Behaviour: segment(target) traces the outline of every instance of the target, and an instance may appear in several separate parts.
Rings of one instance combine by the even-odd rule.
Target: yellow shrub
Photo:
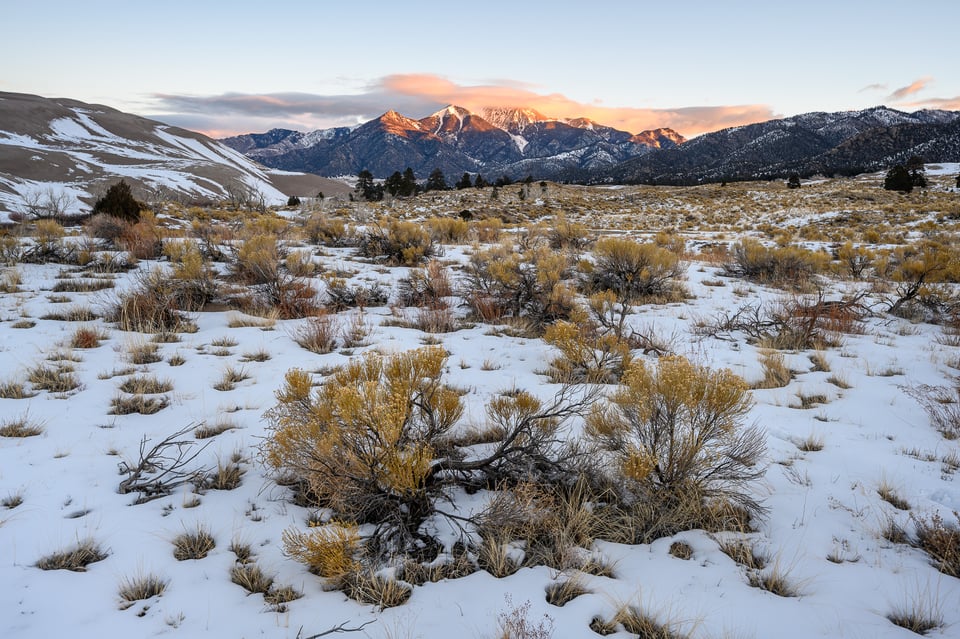
[[[322,527],[313,528],[308,532],[291,529],[284,530],[282,534],[282,543],[286,555],[308,566],[312,572],[329,579],[338,579],[360,567],[356,557],[360,547],[360,536],[356,526],[339,523],[333,523]]]
[[[307,376],[301,371],[291,371],[277,395],[278,405],[267,412],[274,431],[264,444],[265,458],[270,466],[300,474],[321,501],[343,516],[362,522],[369,513],[394,508],[412,508],[426,499],[425,483],[433,470],[434,450],[442,445],[442,437],[460,417],[463,409],[459,395],[440,382],[447,355],[442,348],[430,347],[390,356],[371,354],[336,369],[316,392],[309,393]]]
[[[587,419],[587,433],[611,453],[622,476],[633,481],[636,490],[643,494],[665,490],[677,497],[681,491],[733,500],[752,510],[757,510],[757,503],[742,490],[743,484],[763,474],[757,466],[764,449],[763,435],[756,428],[742,428],[742,421],[751,405],[747,384],[729,370],[712,370],[692,363],[681,356],[662,357],[653,369],[637,359],[629,364],[622,378],[623,387],[610,397],[611,403],[604,409],[596,409]]]
[[[469,231],[469,224],[464,220],[456,218],[438,217],[425,220],[425,225],[433,239],[438,242],[452,244],[465,242]]]
[[[629,303],[648,296],[673,296],[678,292],[676,280],[683,275],[683,267],[677,252],[651,244],[641,244],[628,239],[607,236],[597,241],[593,250],[594,262],[585,274],[588,288],[597,291],[612,291],[621,299]]]

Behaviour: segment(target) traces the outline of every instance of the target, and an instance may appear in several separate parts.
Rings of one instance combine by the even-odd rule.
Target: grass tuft
[[[45,570],[67,570],[77,572],[85,572],[88,565],[101,561],[107,557],[108,553],[102,549],[98,543],[91,539],[86,539],[65,550],[56,552],[46,556],[37,561],[36,567]]]
[[[204,526],[200,525],[195,531],[182,533],[173,540],[174,550],[173,555],[179,561],[201,559],[207,556],[209,552],[215,548],[216,544],[215,540],[211,534]]]

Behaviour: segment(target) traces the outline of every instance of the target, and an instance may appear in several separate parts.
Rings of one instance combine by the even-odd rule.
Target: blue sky
[[[303,130],[358,123],[392,108],[412,117],[422,117],[452,101],[468,108],[529,105],[552,117],[584,116],[632,131],[669,125],[687,136],[722,127],[816,110],[848,110],[883,104],[903,109],[960,107],[960,45],[955,31],[960,23],[960,1],[938,0],[917,3],[849,0],[790,2],[656,2],[595,0],[591,2],[297,2],[127,1],[1,0],[0,19],[7,27],[0,43],[0,90],[96,102],[218,135],[286,127]]]

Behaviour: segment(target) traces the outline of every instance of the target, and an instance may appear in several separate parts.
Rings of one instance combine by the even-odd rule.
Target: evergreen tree
[[[927,185],[927,181],[925,175],[924,159],[920,156],[914,155],[907,160],[905,167],[910,173],[912,184],[914,187],[925,188]]]
[[[912,191],[914,185],[911,173],[901,164],[897,164],[887,172],[884,182],[884,189],[889,190],[893,190],[908,193]]]
[[[363,168],[357,175],[358,180],[354,190],[355,194],[362,199],[369,199],[367,196],[372,193],[373,183],[373,177],[371,172]]]
[[[456,189],[460,190],[471,187],[471,178],[469,172],[464,172],[461,178],[456,182],[455,187]]]
[[[400,195],[405,196],[412,196],[416,194],[418,190],[418,188],[415,175],[411,167],[407,167],[403,174],[403,181]]]
[[[959,173],[956,179],[956,188],[960,189],[960,175]]]
[[[390,195],[395,197],[401,194],[404,189],[404,180],[403,176],[399,171],[395,171],[384,181],[384,188]]]
[[[300,206],[301,202],[298,196],[292,195],[288,198],[287,205],[289,207],[293,207]]]
[[[788,179],[787,183],[787,187],[792,189],[801,187],[800,176],[797,174],[791,174]]]
[[[444,175],[441,169],[439,167],[434,169],[428,178],[425,187],[425,191],[442,190],[446,190],[449,188],[446,183]]]
[[[490,185],[485,179],[484,179],[482,175],[478,174],[477,175],[474,183],[474,187],[480,189]],[[958,176],[958,180],[960,180],[960,176]]]
[[[92,213],[96,214],[101,213],[134,223],[139,222],[140,212],[145,206],[133,197],[130,186],[122,178],[119,182],[110,186],[104,195],[95,202]]]

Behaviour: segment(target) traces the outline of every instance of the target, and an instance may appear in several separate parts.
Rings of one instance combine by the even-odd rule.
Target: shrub
[[[95,202],[92,210],[93,214],[105,214],[128,222],[135,223],[139,221],[141,210],[146,207],[133,197],[130,186],[123,179],[110,186],[102,197]]]
[[[548,233],[548,238],[549,246],[555,250],[562,249],[582,250],[588,245],[590,241],[588,229],[584,225],[569,221],[566,217],[561,214],[555,219],[553,224]]]
[[[677,500],[685,493],[736,504],[752,513],[760,513],[761,507],[745,490],[748,483],[760,477],[763,471],[758,465],[765,449],[763,435],[756,427],[743,427],[742,420],[751,404],[747,383],[728,370],[712,371],[680,357],[662,357],[654,369],[635,359],[623,375],[623,387],[611,396],[609,406],[594,411],[588,418],[588,433],[612,456],[617,478],[638,498]]]
[[[283,545],[285,554],[308,566],[311,571],[323,577],[336,582],[360,567],[357,558],[360,548],[360,539],[357,527],[345,524],[329,524],[322,527],[316,527],[307,532],[289,529],[283,531]]]
[[[159,268],[138,275],[133,288],[121,295],[112,308],[108,311],[107,320],[116,323],[120,330],[148,333],[179,332],[192,330],[193,325],[181,312],[181,304],[190,299],[189,295],[185,295],[179,283]]]
[[[456,218],[437,217],[428,219],[424,223],[433,240],[438,243],[457,244],[465,242],[469,231],[469,226],[467,221]]]
[[[312,318],[308,318],[297,328],[292,336],[295,342],[303,348],[314,353],[321,354],[329,353],[336,348],[339,325],[336,317],[324,313]]]
[[[546,325],[561,319],[568,319],[575,306],[572,290],[563,282],[569,274],[569,260],[565,254],[541,248],[518,252],[511,247],[501,246],[490,250],[474,252],[466,268],[467,280],[467,303],[478,317],[484,321],[497,321],[507,316],[529,321],[535,331],[540,333]]]
[[[305,222],[303,231],[311,244],[330,246],[347,246],[354,241],[352,229],[348,228],[346,224],[342,219],[334,218],[319,214],[314,214]]]
[[[170,260],[172,265],[172,277],[176,284],[177,302],[179,309],[186,311],[198,311],[215,297],[217,291],[216,274],[205,261],[200,246],[196,241],[188,241],[169,242],[164,247],[164,252]]]
[[[953,577],[960,577],[960,514],[953,512],[957,523],[950,525],[945,523],[939,513],[935,513],[929,520],[923,517],[913,516],[915,525],[918,545],[929,555],[934,565],[940,572]]]
[[[434,470],[434,454],[443,449],[442,436],[459,419],[462,409],[459,396],[439,380],[447,357],[441,348],[426,348],[385,358],[372,354],[336,370],[312,398],[309,376],[297,369],[287,374],[284,387],[278,393],[279,405],[267,413],[274,431],[265,443],[266,461],[276,469],[302,474],[314,494],[341,516],[354,521],[398,521],[398,535],[413,535],[431,510],[426,482]]]
[[[128,233],[132,223],[117,217],[103,213],[98,213],[89,218],[84,224],[85,231],[90,237],[107,241],[111,244],[115,243],[123,236]]]
[[[559,428],[563,419],[581,411],[594,399],[590,394],[572,401],[566,388],[550,403],[541,402],[528,393],[517,391],[493,398],[487,410],[491,429],[499,439],[481,454],[460,449],[449,435],[450,428],[458,421],[463,409],[459,394],[441,381],[447,354],[439,347],[428,347],[386,357],[373,353],[331,371],[324,384],[314,391],[309,374],[291,369],[277,394],[278,404],[267,412],[271,432],[261,445],[265,462],[280,473],[295,476],[305,483],[313,505],[327,508],[344,521],[376,524],[364,546],[374,554],[419,551],[431,536],[421,525],[434,515],[445,516],[435,505],[452,486],[481,486],[533,477],[570,478],[579,452],[566,444]]]
[[[411,269],[407,277],[400,280],[398,304],[405,306],[432,307],[445,304],[444,298],[453,295],[449,270],[436,260],[432,260],[422,269]]]
[[[393,220],[385,227],[375,225],[364,233],[359,242],[358,252],[361,256],[382,258],[389,264],[413,266],[437,254],[437,250],[428,231],[418,224],[411,222]]]
[[[119,238],[118,245],[137,259],[155,259],[162,255],[163,249],[163,233],[153,213],[149,211],[141,211],[139,221],[126,228]]]
[[[548,326],[544,334],[544,341],[560,350],[561,356],[550,361],[547,373],[552,381],[563,383],[615,383],[631,360],[630,345],[613,331],[603,330],[596,323],[574,316],[571,321],[562,320]]]
[[[587,289],[593,291],[613,291],[623,302],[632,303],[646,297],[675,298],[678,291],[676,280],[682,276],[684,268],[676,252],[650,244],[641,244],[628,239],[610,237],[597,240],[593,250],[594,262],[589,266],[585,275]]]
[[[828,258],[822,254],[798,247],[792,246],[769,248],[752,239],[745,239],[732,247],[732,261],[724,264],[724,271],[730,276],[741,277],[761,283],[793,288],[802,288],[817,274],[825,270]]]

